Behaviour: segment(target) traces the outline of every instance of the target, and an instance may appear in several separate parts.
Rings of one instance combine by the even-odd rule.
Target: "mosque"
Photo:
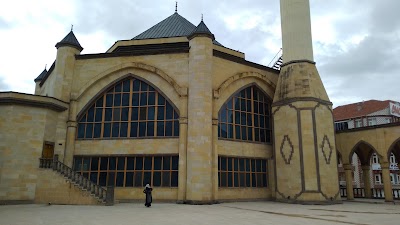
[[[340,202],[332,106],[318,73],[313,57],[309,0],[281,0],[281,13],[283,52],[283,63],[278,70],[246,60],[245,54],[221,44],[203,20],[196,26],[176,12],[147,30],[128,40],[119,40],[104,53],[92,54],[81,54],[83,47],[72,31],[56,44],[57,54],[53,64],[35,79],[35,94],[0,92],[0,203],[21,202],[73,204],[97,204],[93,197],[103,190],[113,190],[111,197],[121,202],[143,199],[143,188],[147,183],[154,187],[153,199],[191,204],[210,204],[226,201],[255,200],[271,200],[293,203],[312,203],[331,204]]]

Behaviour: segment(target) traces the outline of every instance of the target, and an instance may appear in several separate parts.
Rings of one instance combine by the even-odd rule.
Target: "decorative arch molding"
[[[230,77],[223,82],[222,83],[218,88],[214,90],[214,98],[218,99],[223,91],[228,87],[237,81],[240,80],[247,78],[255,78],[263,82],[269,86],[274,90],[276,89],[276,86],[270,79],[269,80],[267,75],[264,75],[257,72],[241,72],[243,73],[238,73]]]
[[[364,144],[368,146],[368,147],[372,149],[372,153],[374,152],[379,156],[377,157],[382,158],[384,157],[380,154],[379,153],[373,145],[363,140],[361,140],[355,144],[350,152],[348,158],[350,164],[352,161],[352,157],[353,155],[356,151],[360,145]],[[372,154],[365,155],[361,156],[357,154],[361,161],[364,159],[360,157],[366,157],[368,158],[363,160],[369,160]],[[343,161],[343,158],[342,159]]]
[[[78,93],[74,96],[72,96],[72,99],[79,100],[90,88],[94,86],[98,83],[106,79],[109,75],[131,69],[137,69],[142,70],[153,73],[161,78],[173,87],[176,93],[180,96],[187,96],[188,92],[186,88],[179,86],[175,80],[167,74],[160,69],[153,66],[142,63],[134,62],[127,63],[122,63],[116,66],[110,68],[100,73],[91,79],[85,84],[82,87]]]

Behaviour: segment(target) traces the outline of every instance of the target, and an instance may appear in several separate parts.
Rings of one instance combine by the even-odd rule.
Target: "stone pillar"
[[[178,187],[178,203],[183,203],[186,199],[186,193],[187,171],[187,131],[188,127],[187,110],[187,106],[188,102],[187,95],[185,96],[181,96],[180,101],[181,106],[179,124],[180,122],[179,132],[180,130],[179,141],[179,172]]]
[[[370,166],[368,165],[366,166],[362,166],[363,176],[364,184],[365,198],[372,198],[371,186],[370,177]]]
[[[188,129],[187,152],[187,177],[186,202],[192,204],[205,204],[212,203],[213,191],[212,166],[213,159],[212,154],[212,88],[212,69],[213,47],[212,39],[208,36],[201,35],[189,37],[190,52],[189,53],[189,79],[188,110]]]
[[[382,178],[384,186],[385,201],[388,202],[393,202],[392,186],[390,176],[390,163],[388,162],[382,162],[381,165],[382,174]]]
[[[328,97],[316,67],[313,61],[309,0],[281,0],[281,12],[283,55],[284,64],[282,65],[272,106],[274,122],[274,146],[277,176],[276,183],[276,197],[277,201],[301,203],[321,203],[325,204],[334,203],[340,200],[337,166],[337,157],[336,152],[332,110],[332,104]]]
[[[72,168],[74,152],[75,148],[76,132],[77,128],[76,115],[77,104],[76,100],[71,100],[70,103],[69,115],[67,123],[66,145],[65,147],[64,158],[63,163]]]
[[[350,164],[344,164],[343,167],[345,171],[346,183],[347,200],[354,200],[353,185],[353,171],[352,167],[354,167]]]
[[[212,156],[212,170],[213,190],[213,201],[216,202],[218,201],[218,183],[219,185],[218,178],[218,148],[217,144],[218,140],[218,114],[214,115],[213,114],[212,126],[212,139],[213,143]]]

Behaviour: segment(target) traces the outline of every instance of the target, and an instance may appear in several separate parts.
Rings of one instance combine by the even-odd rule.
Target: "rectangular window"
[[[249,187],[267,187],[268,174],[267,173],[267,160],[265,159],[236,158],[221,156],[219,156],[218,163],[219,161],[218,171],[219,183],[219,187],[236,187],[240,188]]]
[[[362,120],[360,119],[356,119],[355,122],[355,126],[356,128],[361,127],[362,127]]]
[[[178,176],[179,158],[177,155],[165,156],[131,156],[106,157],[92,156],[78,156],[74,157],[74,170],[88,178],[93,182],[102,186],[113,185],[116,187],[143,187],[149,182],[151,186],[162,187],[178,187]]]
[[[377,174],[374,176],[375,180],[375,184],[381,184],[381,175],[379,174]]]

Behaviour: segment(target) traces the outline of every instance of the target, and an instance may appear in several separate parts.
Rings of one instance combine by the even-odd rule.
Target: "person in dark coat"
[[[146,184],[145,188],[143,192],[144,193],[146,194],[145,206],[148,207],[150,207],[152,202],[152,193],[151,195],[152,189],[149,184]]]

